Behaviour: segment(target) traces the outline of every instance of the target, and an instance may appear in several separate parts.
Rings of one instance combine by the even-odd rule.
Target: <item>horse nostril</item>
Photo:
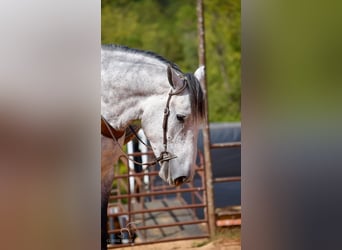
[[[175,186],[178,186],[184,183],[185,181],[186,183],[187,177],[183,176],[180,177],[176,178],[174,181]]]

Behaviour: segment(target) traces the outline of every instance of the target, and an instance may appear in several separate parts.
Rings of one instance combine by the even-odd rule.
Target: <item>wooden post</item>
[[[215,236],[216,226],[215,213],[212,178],[211,156],[210,147],[210,133],[209,129],[208,108],[208,99],[206,79],[206,72],[203,79],[202,86],[204,86],[205,102],[205,120],[203,128],[203,137],[204,153],[205,163],[206,191],[207,197],[208,217],[210,234],[211,240]],[[205,38],[204,15],[204,9],[203,0],[197,0],[197,5],[198,27],[199,47],[198,51],[199,57],[199,64],[205,66],[206,66],[205,47]]]

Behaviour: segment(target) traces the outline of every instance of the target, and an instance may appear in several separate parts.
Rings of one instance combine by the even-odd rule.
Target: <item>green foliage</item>
[[[178,64],[184,72],[193,72],[198,66],[198,44],[197,27],[196,0],[117,0],[113,1],[107,0],[102,0],[102,26],[101,41],[105,44],[112,43],[125,45],[130,47],[153,51]],[[240,121],[241,97],[240,58],[240,0],[204,0],[205,13],[207,78],[209,105],[209,121]]]
[[[213,0],[209,0],[205,2],[205,19],[207,59],[208,75],[207,73],[209,100],[209,117],[211,121],[223,121],[240,120],[241,102],[241,90],[240,63],[241,59],[240,32],[240,1],[232,0],[227,1]]]

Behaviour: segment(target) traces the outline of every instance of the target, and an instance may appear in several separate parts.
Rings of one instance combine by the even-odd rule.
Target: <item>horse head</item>
[[[200,124],[204,116],[204,94],[201,85],[202,78],[204,77],[204,66],[198,68],[194,74],[190,73],[184,74],[169,66],[167,68],[167,80],[168,92],[161,96],[151,99],[149,103],[147,101],[141,120],[144,131],[151,144],[153,150],[161,167],[159,174],[162,179],[172,185],[178,185],[192,180],[194,170],[193,169],[197,153],[197,141]]]

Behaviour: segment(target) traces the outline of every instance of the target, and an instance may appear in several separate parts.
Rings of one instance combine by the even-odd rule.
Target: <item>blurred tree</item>
[[[215,0],[209,0],[205,2],[205,17],[207,60],[208,73],[207,77],[208,81],[209,101],[209,116],[211,121],[232,120],[240,120],[240,116],[241,106],[240,102],[241,98],[241,88],[240,65],[241,54],[240,39],[240,1],[234,0],[225,1]]]
[[[112,43],[125,45],[130,47],[153,51],[178,64],[183,71],[192,72],[197,68],[198,62],[197,50],[198,46],[196,7],[196,0],[117,0],[113,1],[107,0],[102,0],[101,4],[102,8],[102,30],[101,37],[102,43]],[[209,121],[240,121],[241,82],[240,77],[240,0],[204,0],[207,53],[207,70],[209,105]]]

